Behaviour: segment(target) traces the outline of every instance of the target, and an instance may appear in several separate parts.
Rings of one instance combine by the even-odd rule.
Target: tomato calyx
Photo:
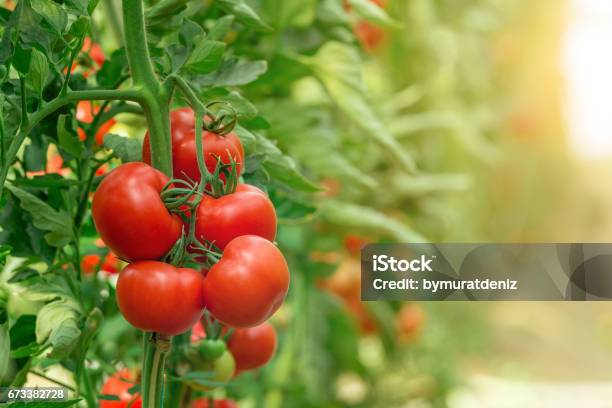
[[[237,189],[239,177],[238,172],[238,164],[234,158],[230,156],[229,163],[223,163],[220,156],[214,156],[217,163],[214,171],[212,174],[207,171],[206,178],[206,192],[210,195],[217,198],[221,196],[233,193]]]
[[[160,196],[169,212],[184,214],[186,208],[192,208],[196,206],[202,194],[199,190],[199,184],[190,179],[187,180],[172,178],[165,185],[162,189]]]

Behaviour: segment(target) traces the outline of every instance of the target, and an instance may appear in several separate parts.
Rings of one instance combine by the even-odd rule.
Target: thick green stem
[[[132,77],[134,87],[142,93],[143,97],[139,102],[143,110],[148,126],[152,166],[171,177],[172,175],[172,152],[169,110],[171,94],[171,89],[161,84],[154,71],[148,48],[144,17],[143,0],[122,0],[124,31],[124,41],[126,48],[128,62]],[[170,348],[170,338],[157,333],[145,334],[145,352],[143,364],[142,383],[143,408],[159,408],[163,407],[164,366],[166,355]]]
[[[205,181],[207,180],[209,174],[205,164],[203,141],[201,136],[203,124],[202,121],[207,112],[206,107],[200,100],[188,83],[183,78],[173,75],[168,78],[168,80],[174,83],[188,100],[190,105],[194,111],[195,119],[195,128],[194,130],[196,146],[196,158],[202,181],[201,185],[202,189],[206,185]]]
[[[148,125],[152,166],[172,177],[172,157],[170,131],[169,106],[171,94],[160,82],[154,72],[147,44],[143,5],[143,0],[122,0],[125,42],[128,62],[135,87],[143,92],[144,97],[141,103]]]
[[[143,408],[163,408],[164,374],[164,365],[166,357],[170,348],[170,338],[156,333],[145,333],[145,342],[144,349],[145,353],[143,362],[142,383]]]
[[[159,83],[154,72],[149,53],[146,36],[143,4],[143,0],[123,0],[122,2],[124,29],[125,41],[128,61],[130,68],[134,84],[138,86],[143,86],[151,90],[155,90],[160,87]]]

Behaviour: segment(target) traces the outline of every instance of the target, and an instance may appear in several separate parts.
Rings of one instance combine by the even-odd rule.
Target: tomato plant
[[[456,203],[447,198],[466,187],[461,167],[488,152],[489,144],[477,136],[491,134],[491,96],[473,83],[475,74],[493,83],[480,54],[472,55],[468,65],[454,59],[459,54],[487,49],[481,31],[468,27],[478,13],[460,3],[349,0],[345,9],[341,1],[221,0],[211,1],[159,0],[76,1],[24,0],[4,3],[0,13],[0,316],[0,367],[0,386],[22,386],[38,373],[71,389],[65,405],[172,407],[215,405],[282,406],[345,406],[335,387],[343,373],[354,373],[366,383],[370,393],[355,406],[392,406],[378,388],[379,366],[411,359],[412,379],[426,377],[445,385],[418,396],[435,407],[448,393],[451,364],[431,365],[446,339],[436,339],[422,358],[414,351],[420,336],[404,343],[397,335],[424,326],[393,302],[361,303],[357,255],[364,242],[419,242],[431,237],[446,237]],[[379,361],[363,361],[363,345],[380,350]],[[47,368],[56,364],[71,374],[68,382]],[[471,40],[469,50],[452,48],[463,35]],[[124,368],[141,366],[138,377]],[[435,332],[456,339],[441,327]],[[491,14],[498,8],[478,5]],[[438,321],[427,312],[428,325]]]

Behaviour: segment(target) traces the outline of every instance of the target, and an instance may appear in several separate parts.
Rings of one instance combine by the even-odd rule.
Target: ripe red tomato
[[[368,238],[359,235],[353,234],[346,234],[344,237],[344,247],[351,255],[355,256],[359,256],[361,249],[369,243]]]
[[[226,399],[221,400],[214,400],[212,408],[239,408],[236,402],[232,400]],[[200,398],[195,400],[190,404],[191,408],[211,408],[208,398]]]
[[[89,124],[93,122],[95,116],[100,110],[100,106],[94,104],[92,107],[92,102],[88,100],[84,100],[77,103],[76,118],[78,121]],[[99,127],[95,136],[95,143],[102,146],[104,137],[108,132],[112,126],[114,126],[116,122],[114,119],[110,119]],[[87,136],[83,128],[79,127],[77,131],[79,139],[83,142],[87,137]]]
[[[102,271],[113,274],[118,272],[119,262],[118,258],[116,257],[112,251],[109,251],[105,257],[101,269]]]
[[[353,29],[353,30],[361,45],[368,51],[372,51],[379,47],[385,37],[385,31],[382,29],[364,20],[357,22]],[[386,4],[386,0],[370,0],[370,2],[381,8],[384,8]],[[343,3],[344,9],[348,12],[352,12],[352,5],[346,0]]]
[[[129,389],[135,386],[137,377],[134,372],[126,368],[115,373],[107,379],[102,388],[100,394],[117,396],[120,401],[104,400],[100,400],[100,408],[126,408],[129,406],[132,408],[142,408],[142,401],[139,393],[133,395],[129,393]]]
[[[191,336],[190,338],[190,342],[193,343],[197,342],[206,338],[206,333],[204,327],[201,322],[202,321],[198,321],[192,328]]]
[[[90,38],[86,37],[83,42],[81,52],[89,55],[94,64],[93,66],[88,58],[77,57],[77,60],[71,65],[71,73],[75,72],[78,67],[82,67],[82,75],[86,78],[98,69],[102,67],[105,61],[105,55],[99,44],[92,42]],[[63,71],[66,72],[67,68]]]
[[[190,108],[182,108],[171,112],[172,147],[174,178],[185,179],[185,175],[196,181],[200,180],[200,173],[197,165],[195,137],[195,114]],[[237,135],[231,132],[223,136],[206,131],[202,131],[205,165],[210,172],[214,172],[219,157],[224,164],[229,164],[232,158],[236,162],[237,174],[241,174],[244,163],[244,152],[243,147]],[[143,161],[151,164],[149,135],[147,131],[143,145]]]
[[[420,305],[412,303],[403,305],[396,316],[396,320],[395,321],[397,333],[400,340],[405,341],[414,341],[420,334],[424,325],[426,317],[424,311]]]
[[[276,213],[273,205],[265,193],[256,187],[241,183],[233,193],[216,198],[206,195],[198,206],[195,232],[197,238],[211,242],[220,249],[224,249],[229,242],[238,236],[247,235],[255,235],[260,236],[270,241],[274,241],[276,234]]]
[[[100,262],[100,256],[96,254],[87,254],[82,257],[81,264],[81,269],[83,273],[87,275],[95,273]]]
[[[175,335],[184,332],[193,326],[202,315],[204,308],[203,284],[204,278],[199,272],[188,268],[178,268],[165,263],[154,261],[139,261],[128,265],[119,275],[116,293],[119,307],[126,320],[136,327],[142,330],[170,335]]]
[[[82,48],[82,52],[88,53],[89,55],[99,68],[101,68],[105,61],[105,55],[102,49],[99,44],[92,42],[90,38],[86,37],[84,40]]]
[[[256,369],[268,363],[275,353],[277,344],[277,336],[274,328],[269,322],[264,322],[263,324],[249,328],[240,328],[235,330],[228,343],[228,348],[234,357],[236,364],[236,369],[242,371]]]
[[[104,179],[95,193],[92,204],[92,214],[97,229],[105,244],[120,258],[130,261],[152,259],[158,259],[168,252],[182,233],[182,223],[180,217],[169,213],[160,197],[160,193],[168,179],[163,173],[146,164],[133,162],[124,164],[111,171]]]
[[[29,171],[25,173],[27,177],[41,176],[47,174],[59,174],[62,176],[66,176],[71,173],[71,169],[68,167],[63,167],[63,159],[61,155],[55,149],[51,149],[51,145],[47,152],[47,159],[45,167],[45,170],[33,171]]]
[[[354,32],[362,46],[368,51],[372,51],[378,48],[385,39],[385,31],[381,28],[374,25],[366,21],[361,21],[356,24],[354,28]]]
[[[204,294],[208,310],[221,322],[231,327],[251,327],[260,324],[269,318],[281,305],[286,295],[289,285],[289,273],[288,266],[280,250],[271,242],[258,236],[248,235],[235,238],[226,246],[222,258],[209,270],[204,283]]]

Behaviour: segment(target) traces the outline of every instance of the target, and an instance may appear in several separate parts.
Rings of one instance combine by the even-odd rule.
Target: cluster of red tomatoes
[[[238,184],[234,191],[225,191],[224,195],[214,196],[204,188],[195,205],[169,210],[164,201],[164,190],[173,184],[166,175],[147,164],[151,160],[148,133],[143,146],[143,162],[126,163],[111,171],[100,184],[93,198],[92,209],[95,225],[104,243],[121,259],[129,263],[119,274],[116,293],[119,307],[126,320],[141,330],[171,336],[186,332],[202,319],[207,332],[211,322],[223,329],[216,329],[204,336],[203,355],[216,359],[232,358],[232,375],[241,371],[255,369],[268,362],[276,349],[276,334],[273,327],[265,321],[282,305],[289,286],[289,270],[283,255],[273,242],[276,235],[276,211],[266,193],[252,185]],[[173,175],[175,180],[209,184],[210,180],[202,180],[197,163],[195,121],[193,110],[186,108],[171,112]],[[233,164],[234,176],[240,175],[244,165],[244,152],[239,139],[234,132],[221,135],[202,129],[201,134],[207,175],[219,174],[218,167]],[[178,266],[163,261],[172,250],[186,240],[185,253],[193,252],[194,247],[205,248],[206,252],[190,258],[203,261],[201,265]],[[225,182],[226,173],[218,177]]]

